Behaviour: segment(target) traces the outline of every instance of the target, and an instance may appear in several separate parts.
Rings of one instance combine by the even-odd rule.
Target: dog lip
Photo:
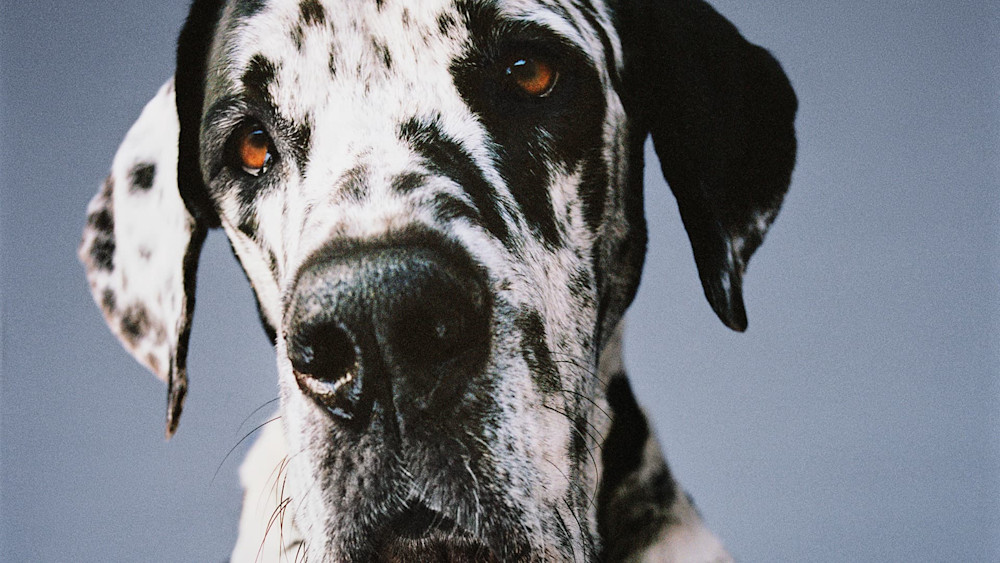
[[[375,554],[376,560],[390,562],[412,561],[450,563],[477,561],[485,563],[498,561],[492,549],[483,539],[475,537],[451,518],[431,508],[419,501],[408,506],[383,526],[378,535],[379,539]]]

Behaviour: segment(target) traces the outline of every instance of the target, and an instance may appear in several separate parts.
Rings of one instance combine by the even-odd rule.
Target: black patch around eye
[[[151,163],[143,163],[135,166],[130,172],[130,191],[147,191],[152,188],[156,171],[155,165]]]
[[[592,217],[602,215],[608,177],[602,166],[603,124],[606,112],[604,93],[597,71],[587,57],[574,46],[555,36],[548,30],[533,24],[506,20],[492,7],[463,2],[459,7],[473,38],[472,48],[450,64],[454,81],[467,105],[479,116],[498,148],[498,169],[530,227],[547,246],[557,249],[562,243],[550,194],[552,174],[555,170],[572,173],[583,167],[584,176],[579,193],[591,229],[598,223]],[[508,61],[535,57],[545,60],[559,73],[559,79],[549,94],[541,99],[525,96],[510,85],[505,70]]]
[[[326,20],[326,14],[322,5],[316,0],[304,0],[299,4],[300,12],[300,21],[303,26],[318,25],[323,25]]]
[[[424,164],[432,173],[444,176],[452,180],[469,195],[482,218],[481,224],[488,232],[507,246],[510,247],[510,235],[506,224],[501,217],[497,199],[497,194],[471,156],[459,143],[442,132],[437,122],[423,122],[412,118],[401,126],[399,132],[400,138],[410,144],[415,152],[424,159]]]

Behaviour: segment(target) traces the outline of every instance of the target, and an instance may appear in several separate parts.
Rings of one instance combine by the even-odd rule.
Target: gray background
[[[653,225],[652,248],[639,298],[631,311],[627,355],[635,387],[651,412],[675,471],[696,498],[709,523],[741,561],[1000,561],[1000,460],[998,156],[998,10],[992,2],[815,2],[718,0],[714,4],[748,36],[774,51],[800,94],[800,155],[787,205],[750,269],[746,290],[751,330],[738,336],[716,321],[702,295],[672,197],[653,166],[648,170],[648,214]],[[178,436],[163,441],[165,389],[119,348],[91,301],[75,252],[87,202],[104,177],[120,138],[171,70],[175,35],[184,16],[186,1],[3,2],[0,14],[3,348],[0,396],[0,559],[7,561],[223,561],[235,537],[239,493],[235,474],[246,443],[225,454],[272,409],[254,410],[276,396],[273,354],[258,324],[248,287],[220,233],[212,233],[203,256],[190,358],[191,391]]]

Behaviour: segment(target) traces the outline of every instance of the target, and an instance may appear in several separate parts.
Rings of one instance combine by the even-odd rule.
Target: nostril
[[[323,323],[317,326],[303,327],[288,338],[288,355],[298,383],[302,390],[328,406],[333,413],[345,418],[351,418],[350,406],[355,403],[360,392],[360,370],[359,351],[355,342],[344,328],[334,323]]]

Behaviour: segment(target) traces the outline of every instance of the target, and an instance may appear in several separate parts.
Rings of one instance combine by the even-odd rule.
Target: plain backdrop
[[[720,0],[713,3],[751,39],[776,53],[798,92],[800,154],[788,200],[767,240],[750,265],[745,289],[751,327],[745,335],[732,333],[716,320],[703,297],[675,204],[655,165],[647,167],[647,214],[651,223],[651,249],[640,294],[631,310],[626,353],[634,387],[651,414],[672,466],[710,523],[741,562],[1000,561],[1000,275],[998,86],[1000,18],[996,2]],[[192,384],[178,436],[163,441],[165,388],[126,354],[103,324],[75,255],[87,203],[103,179],[121,137],[172,69],[174,39],[185,14],[187,1],[120,0],[31,2],[2,0],[0,14],[0,178],[2,189],[2,373],[0,399],[0,559],[13,562],[224,561],[234,540],[240,496],[235,473],[248,444],[239,440],[271,415],[276,389],[273,353],[257,319],[249,288],[220,232],[211,234],[203,255],[189,364]]]

